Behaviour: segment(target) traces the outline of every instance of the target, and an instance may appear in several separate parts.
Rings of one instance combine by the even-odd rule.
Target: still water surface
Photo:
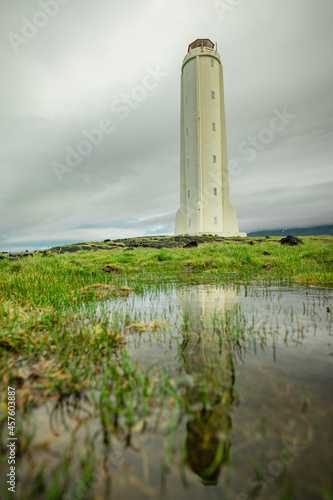
[[[154,416],[137,423],[130,436],[114,433],[112,453],[106,459],[96,395],[88,394],[78,402],[70,398],[62,408],[51,400],[35,412],[38,425],[28,463],[21,463],[22,477],[31,478],[45,462],[53,467],[70,446],[77,448],[76,457],[80,454],[79,447],[89,439],[93,441],[96,463],[94,467],[95,483],[86,490],[86,498],[107,499],[229,499],[246,500],[250,498],[277,499],[281,498],[310,499],[332,499],[333,441],[333,346],[332,289],[312,287],[251,286],[225,287],[213,285],[186,285],[144,295],[112,300],[101,306],[100,313],[121,317],[143,324],[158,320],[159,328],[129,328],[123,348],[127,350],[132,361],[145,370],[153,365],[152,375],[165,366],[168,380],[175,385],[186,404],[187,409],[177,413],[174,406],[151,409]],[[76,498],[79,481],[76,470],[71,469],[72,489],[66,498]],[[55,427],[59,435],[46,447],[41,445]],[[73,428],[84,420],[84,432],[77,433],[73,445]]]

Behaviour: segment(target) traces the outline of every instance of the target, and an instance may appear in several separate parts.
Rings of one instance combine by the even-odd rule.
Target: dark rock
[[[270,238],[270,236],[266,235],[265,238]]]
[[[251,239],[248,243],[250,245],[254,245],[254,243]]]
[[[105,238],[104,243],[107,242],[112,241],[110,239],[106,239]]]
[[[189,242],[183,246],[183,248],[187,248],[198,247],[198,243],[197,241],[193,241],[193,240]]]
[[[163,260],[160,256],[157,256],[157,260],[160,262],[164,261]]]
[[[0,255],[0,259],[5,259],[5,257]]]
[[[272,255],[268,252],[267,251],[263,252],[263,255],[269,256]]]
[[[280,240],[280,244],[284,245],[295,246],[300,244],[304,244],[304,242],[300,239],[297,237],[293,235],[287,235],[287,237],[283,238]]]

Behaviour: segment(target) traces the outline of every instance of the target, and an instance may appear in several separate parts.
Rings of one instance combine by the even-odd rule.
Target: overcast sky
[[[208,38],[217,43],[224,69],[226,111],[231,199],[236,208],[240,231],[249,232],[259,229],[288,228],[332,223],[333,194],[333,69],[332,58],[333,36],[333,0],[122,0],[0,0],[1,64],[0,238],[0,250],[31,250],[65,243],[154,234],[173,234],[175,213],[179,207],[180,101],[180,70],[189,43],[198,38]]]

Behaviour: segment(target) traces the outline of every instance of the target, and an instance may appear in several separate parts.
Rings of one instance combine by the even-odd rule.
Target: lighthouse
[[[223,70],[219,53],[214,48],[214,44],[208,39],[198,39],[189,45],[187,53],[182,63],[181,76],[181,146],[180,169],[180,208],[176,213],[175,235],[184,234],[211,234],[223,236],[246,236],[246,233],[239,233],[235,208],[230,202],[224,98]]]

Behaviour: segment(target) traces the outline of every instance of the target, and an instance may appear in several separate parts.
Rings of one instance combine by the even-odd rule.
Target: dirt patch
[[[116,273],[121,274],[122,270],[119,268],[113,265],[106,265],[103,269],[102,267],[102,271],[109,273]]]
[[[264,269],[268,270],[274,267],[276,267],[276,264],[269,262],[261,266],[262,269]]]

